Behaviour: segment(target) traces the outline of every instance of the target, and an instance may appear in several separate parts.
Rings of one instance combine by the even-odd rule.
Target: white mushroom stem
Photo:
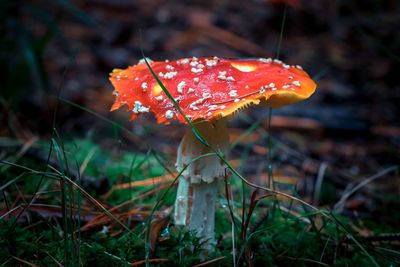
[[[193,161],[196,157],[211,152],[210,148],[208,148],[197,139],[189,128],[181,142],[178,149],[176,166],[178,171],[180,171],[187,166],[179,180],[174,215],[175,224],[185,226],[190,230],[194,230],[203,241],[207,241],[205,248],[211,250],[215,242],[215,235],[214,231],[215,221],[215,205],[218,188],[218,180],[224,177],[225,170],[225,166],[217,156],[209,156]],[[223,118],[212,123],[205,121],[195,125],[197,129],[212,147],[219,150],[226,155],[229,144],[229,137],[226,122]]]

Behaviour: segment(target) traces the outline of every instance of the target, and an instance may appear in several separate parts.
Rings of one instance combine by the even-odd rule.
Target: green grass
[[[202,252],[201,244],[194,234],[174,226],[168,215],[174,200],[174,189],[169,187],[139,199],[119,210],[107,212],[111,207],[138,196],[146,191],[157,188],[157,185],[119,190],[115,191],[104,201],[104,194],[87,191],[78,186],[82,182],[69,176],[73,171],[73,162],[79,168],[85,161],[86,167],[82,176],[107,177],[112,184],[124,183],[131,180],[135,181],[166,174],[165,165],[170,166],[169,162],[163,162],[153,153],[140,154],[122,151],[113,155],[90,139],[74,139],[67,141],[39,142],[35,145],[35,149],[45,155],[52,149],[50,158],[36,159],[26,156],[13,163],[2,161],[1,167],[9,166],[2,171],[2,187],[9,182],[8,186],[3,188],[1,209],[10,209],[18,205],[25,206],[36,192],[42,192],[34,198],[30,212],[21,216],[18,223],[13,218],[0,220],[0,263],[5,266],[17,264],[19,258],[40,266],[56,266],[60,264],[67,266],[128,266],[132,263],[146,258],[146,240],[152,243],[149,258],[167,259],[167,262],[151,263],[155,266],[189,266],[221,257],[213,266],[233,266],[233,261],[240,267],[251,259],[255,266],[326,266],[330,265],[339,266],[374,266],[374,262],[384,267],[400,262],[400,254],[390,242],[376,244],[362,239],[352,226],[356,223],[345,217],[332,216],[326,211],[312,211],[293,201],[277,200],[274,193],[260,198],[251,197],[254,190],[233,176],[228,179],[226,186],[234,194],[228,200],[225,196],[225,185],[221,183],[216,219],[216,236],[219,241],[214,253],[209,254],[207,259],[199,259]],[[106,222],[86,230],[81,230],[86,223],[85,212],[105,215]],[[131,214],[131,218],[121,216],[125,211],[141,209],[145,215]],[[37,204],[54,205],[55,211],[52,215],[49,209],[38,210]],[[366,220],[362,223],[378,233],[380,226]],[[228,201],[236,222],[236,227],[232,228]],[[248,227],[244,235],[241,218],[248,222]],[[247,156],[244,152],[241,162],[246,165]],[[235,247],[233,247],[232,230],[234,234]],[[95,199],[99,201],[98,205],[93,204]],[[253,212],[249,212],[250,207],[254,207]],[[152,213],[152,221],[147,220]],[[10,154],[13,148],[8,147]]]

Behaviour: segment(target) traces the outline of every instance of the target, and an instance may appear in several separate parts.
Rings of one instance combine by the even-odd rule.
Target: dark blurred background
[[[65,99],[108,118],[119,121],[141,138],[132,140],[122,135],[126,147],[135,150],[146,150],[150,145],[173,155],[184,126],[155,126],[152,117],[128,123],[126,114],[121,111],[109,113],[113,97],[108,75],[115,68],[123,68],[137,63],[141,56],[141,48],[152,60],[160,60],[194,56],[245,57],[278,57],[289,64],[300,64],[318,83],[318,91],[306,102],[273,111],[272,130],[276,143],[274,157],[277,172],[302,178],[299,188],[306,197],[310,181],[314,182],[322,166],[328,166],[327,179],[333,187],[342,190],[355,177],[365,177],[400,162],[400,85],[399,81],[400,59],[400,2],[396,0],[252,0],[244,1],[204,0],[200,1],[126,0],[81,0],[27,1],[17,0],[13,1],[0,1],[1,92],[0,101],[0,136],[27,141],[31,136],[50,137],[54,126],[65,136],[72,138],[94,135],[102,142],[113,135],[106,136],[108,124],[92,114],[60,99]],[[258,120],[265,126],[268,122],[268,108],[252,108],[231,122],[233,137]],[[391,181],[383,184],[382,192],[389,191],[398,194],[398,182]],[[261,141],[260,146],[254,146],[255,162],[266,158]],[[367,200],[352,203],[358,207],[368,205]],[[232,157],[241,153],[239,146]],[[280,47],[279,37],[283,33]]]

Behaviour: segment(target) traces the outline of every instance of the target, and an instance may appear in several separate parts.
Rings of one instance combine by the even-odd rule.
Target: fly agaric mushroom
[[[258,105],[278,107],[303,100],[311,96],[316,88],[316,84],[301,67],[288,65],[279,60],[261,58],[257,60],[231,60],[216,58],[198,58],[194,57],[176,60],[155,62],[148,60],[151,68],[174,99],[188,120],[194,123],[197,130],[212,147],[221,151],[225,156],[228,151],[229,137],[226,122],[227,117],[244,108],[253,105]],[[195,160],[198,156],[211,152],[210,148],[206,146],[188,128],[179,146],[177,153],[176,167],[178,171],[183,171],[179,181],[174,213],[174,220],[176,225],[183,225],[196,232],[199,237],[204,238],[209,249],[215,242],[214,234],[215,216],[215,202],[217,193],[218,181],[224,176],[225,166],[216,156],[210,156]],[[153,76],[145,61],[141,60],[138,64],[123,70],[115,69],[110,75],[110,80],[115,88],[114,93],[116,99],[111,109],[113,111],[126,105],[131,113],[131,121],[143,113],[153,112],[158,123],[170,123],[173,119],[183,123],[188,123],[186,119],[176,110],[174,105]]]

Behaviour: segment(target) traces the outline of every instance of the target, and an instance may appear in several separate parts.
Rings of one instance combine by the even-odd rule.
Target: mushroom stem
[[[175,224],[185,226],[190,230],[194,230],[199,238],[205,241],[205,248],[211,250],[215,242],[215,235],[214,231],[215,221],[215,204],[218,188],[218,180],[223,178],[225,170],[224,164],[219,160],[217,156],[209,156],[193,161],[193,159],[201,155],[212,152],[211,150],[202,144],[194,135],[189,128],[181,142],[178,149],[176,166],[179,172],[185,167],[186,168],[179,180],[174,215]],[[223,118],[213,122],[204,121],[196,124],[196,128],[212,147],[220,150],[226,155],[229,145],[229,137],[226,122]]]

